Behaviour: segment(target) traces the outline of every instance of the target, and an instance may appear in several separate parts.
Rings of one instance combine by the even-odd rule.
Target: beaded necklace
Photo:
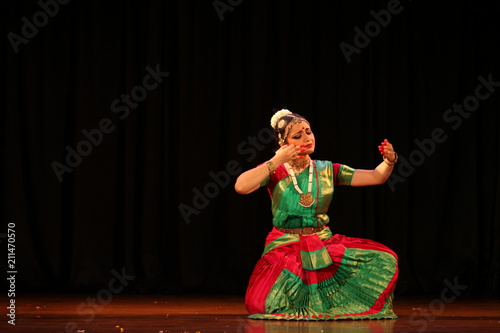
[[[287,163],[287,166],[291,177],[293,182],[294,187],[296,190],[300,195],[300,199],[298,203],[300,205],[304,207],[310,207],[315,201],[315,200],[311,193],[312,189],[312,185],[313,171],[314,168],[312,158],[310,161],[309,172],[308,187],[307,192],[305,195],[299,187],[297,181],[295,174],[292,167]]]

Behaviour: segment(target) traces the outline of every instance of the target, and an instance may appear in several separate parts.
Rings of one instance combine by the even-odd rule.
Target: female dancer
[[[382,184],[389,178],[398,157],[389,141],[384,140],[378,148],[384,160],[373,170],[354,169],[342,164],[310,159],[310,155],[315,151],[315,138],[308,121],[303,116],[282,109],[272,117],[271,122],[279,148],[273,158],[258,166],[241,174],[236,181],[235,190],[241,194],[248,194],[266,185],[272,199],[273,227],[266,240],[264,253],[256,265],[248,286],[245,302],[251,318],[256,319],[313,320],[368,319],[397,318],[392,309],[392,296],[398,275],[397,256],[391,249],[379,243],[366,239],[354,238],[332,233],[327,225],[329,221],[327,213],[335,187],[340,185],[363,186]]]

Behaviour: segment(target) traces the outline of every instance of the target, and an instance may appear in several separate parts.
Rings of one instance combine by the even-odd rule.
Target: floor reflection
[[[255,320],[247,319],[244,321],[242,320],[241,325],[238,330],[238,333],[314,333],[329,333],[333,332],[338,333],[347,332],[345,333],[358,332],[391,333],[397,320],[351,320],[329,321],[292,321],[270,320]]]

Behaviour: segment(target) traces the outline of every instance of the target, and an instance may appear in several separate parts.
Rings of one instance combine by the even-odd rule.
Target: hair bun
[[[283,109],[278,111],[272,116],[270,123],[273,129],[276,129],[278,122],[282,117],[293,113],[287,109]]]

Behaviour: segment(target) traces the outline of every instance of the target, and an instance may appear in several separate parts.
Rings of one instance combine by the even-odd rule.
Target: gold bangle
[[[274,174],[274,170],[275,170],[272,160],[271,162],[270,160],[266,162],[267,167],[269,172],[269,176],[270,175]]]
[[[392,166],[398,161],[398,155],[394,150],[395,158],[393,162],[389,162],[387,158],[387,156],[386,158],[384,155],[383,160],[387,165]]]

